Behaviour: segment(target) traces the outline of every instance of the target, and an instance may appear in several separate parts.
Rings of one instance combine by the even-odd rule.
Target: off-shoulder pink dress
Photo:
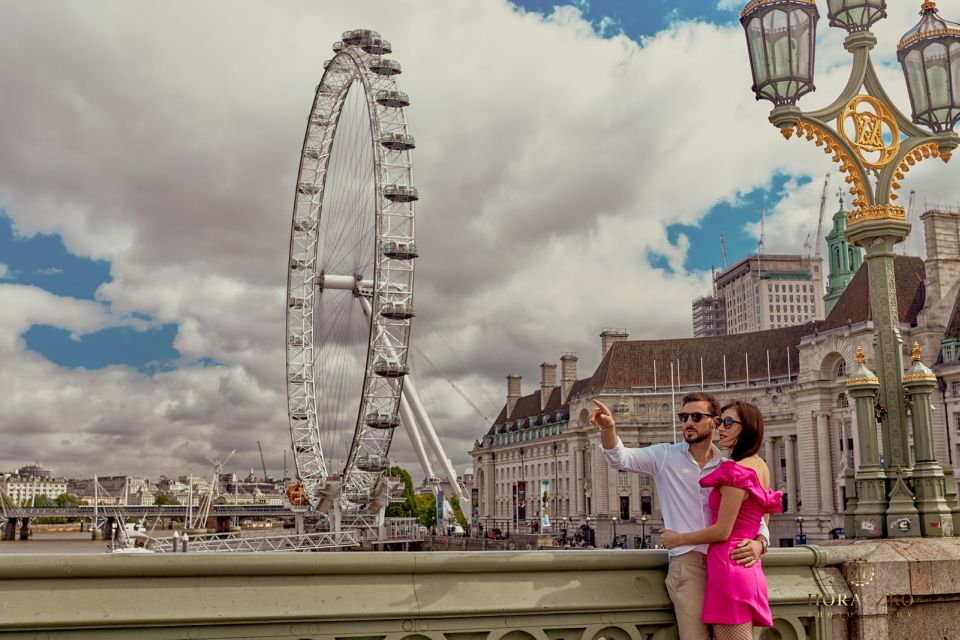
[[[707,556],[707,580],[702,619],[703,623],[735,625],[751,622],[756,626],[768,627],[773,625],[769,606],[766,580],[759,561],[747,569],[730,558],[731,551],[742,539],[755,539],[764,513],[777,513],[782,511],[782,492],[763,488],[755,471],[730,460],[721,463],[716,470],[700,480],[701,487],[715,487],[709,497],[709,505],[713,513],[713,523],[716,523],[721,501],[720,486],[731,486],[746,490],[747,496],[742,503],[729,539],[724,542],[710,544]]]

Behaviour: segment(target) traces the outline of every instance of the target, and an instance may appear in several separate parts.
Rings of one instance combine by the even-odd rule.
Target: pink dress
[[[742,539],[755,539],[764,513],[777,513],[782,511],[782,492],[763,488],[755,471],[730,460],[721,463],[717,469],[700,480],[701,487],[715,487],[709,497],[709,505],[714,514],[712,523],[716,523],[721,500],[720,486],[731,486],[746,490],[747,496],[742,503],[729,539],[724,542],[710,544],[707,556],[707,580],[702,619],[703,623],[735,625],[752,622],[754,626],[769,627],[773,624],[769,607],[766,580],[759,561],[749,568],[736,564],[730,557],[731,551]]]

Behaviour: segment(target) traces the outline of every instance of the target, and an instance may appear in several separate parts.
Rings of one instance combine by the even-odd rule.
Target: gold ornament
[[[838,132],[854,149],[864,166],[873,169],[878,169],[890,163],[900,149],[900,130],[893,115],[884,103],[874,97],[866,95],[856,95],[845,107],[838,118],[837,125]],[[853,130],[852,139],[847,129],[852,126]],[[887,135],[891,136],[889,145],[885,139]]]

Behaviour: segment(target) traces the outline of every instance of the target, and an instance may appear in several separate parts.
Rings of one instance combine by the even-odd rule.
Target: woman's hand
[[[682,535],[672,530],[664,529],[660,533],[662,545],[667,549],[672,549],[679,546],[682,546]]]

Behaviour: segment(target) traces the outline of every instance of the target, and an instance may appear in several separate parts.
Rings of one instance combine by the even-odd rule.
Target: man
[[[720,407],[715,397],[707,392],[694,392],[683,396],[680,417],[684,440],[675,444],[662,443],[636,449],[626,449],[617,434],[615,422],[609,409],[601,402],[593,400],[596,406],[589,419],[601,431],[601,448],[609,464],[617,469],[647,474],[653,477],[666,529],[688,533],[711,525],[712,516],[708,503],[710,490],[700,488],[699,480],[715,470],[722,460],[719,449],[713,444],[714,432],[719,423]],[[680,640],[710,640],[709,628],[701,621],[706,580],[706,545],[677,547],[669,551],[670,558],[666,586],[674,605]],[[756,540],[743,540],[730,555],[735,561],[749,567],[766,551],[769,534],[766,524],[762,524]]]

